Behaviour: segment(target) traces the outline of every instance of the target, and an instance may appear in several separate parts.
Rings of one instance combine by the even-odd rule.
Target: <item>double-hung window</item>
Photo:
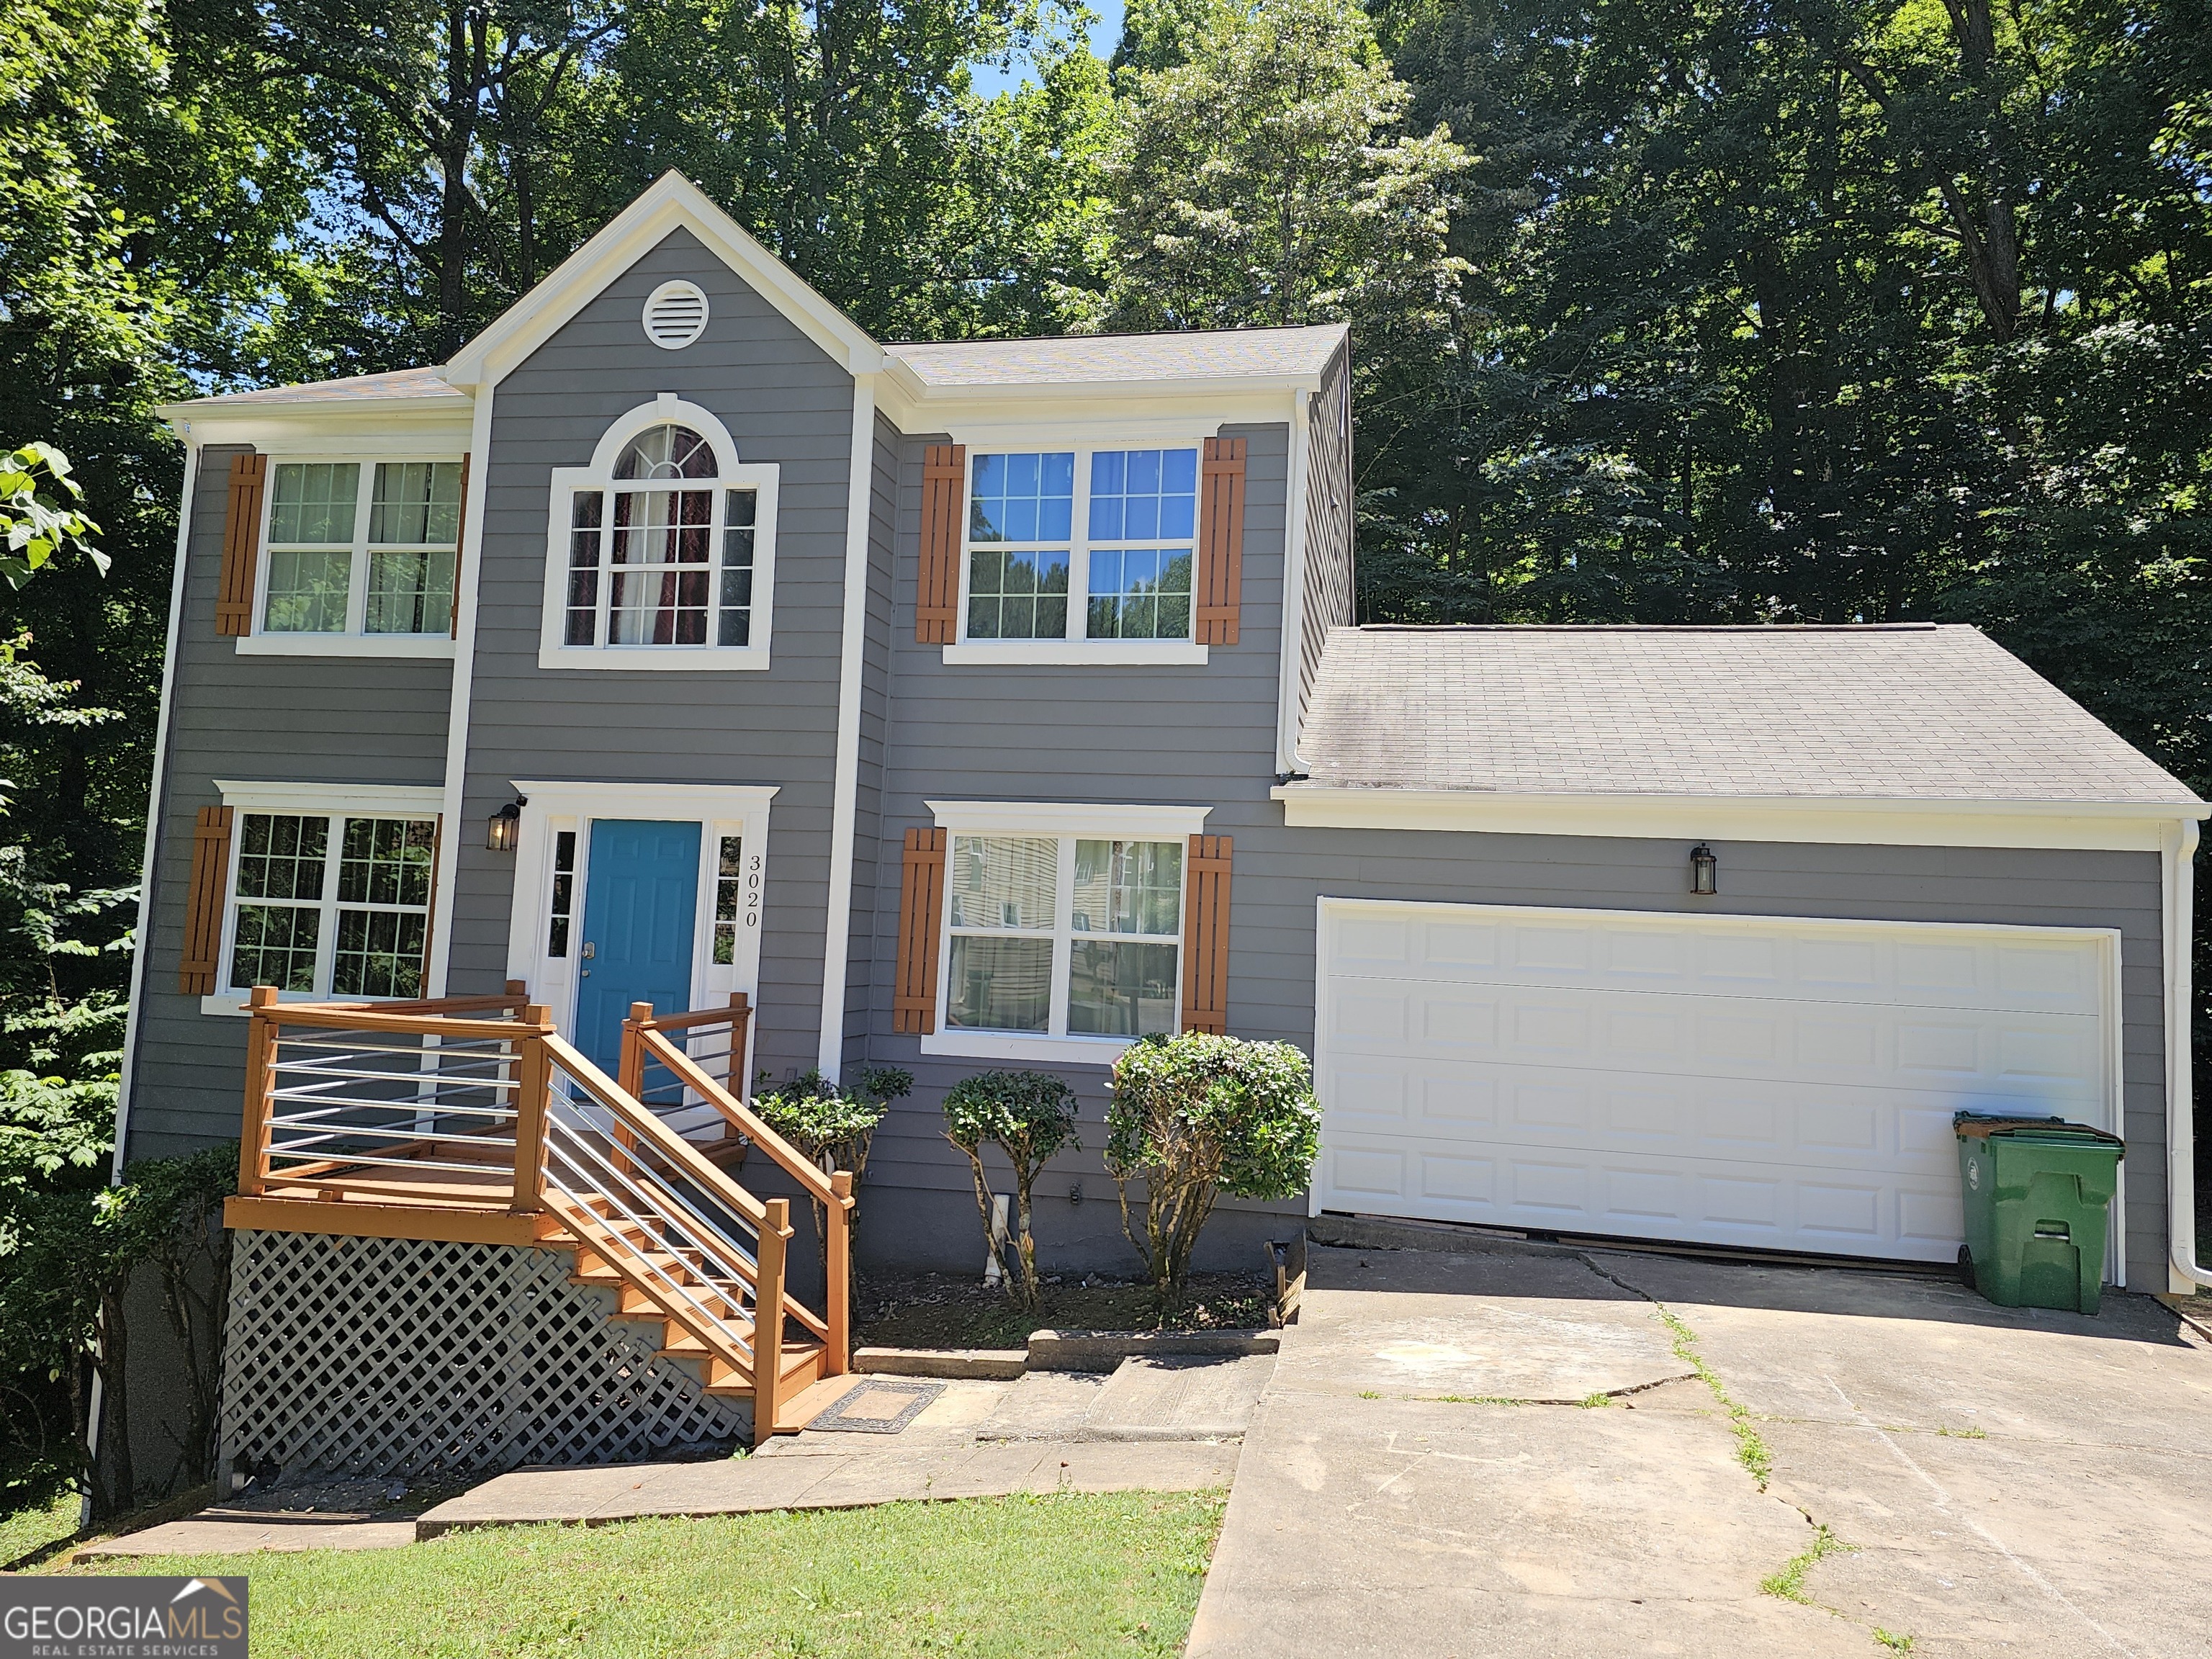
[[[1075,835],[955,834],[951,838],[945,899],[947,930],[943,1031],[1054,1038],[1128,1038],[1176,1031],[1178,1021],[1184,845],[1175,840],[1115,839]]]
[[[465,469],[459,459],[353,460],[276,459],[269,467],[263,576],[251,649],[376,651],[437,654],[450,650]]]
[[[696,419],[657,421],[617,443],[605,468],[556,469],[541,665],[580,667],[766,667],[777,467],[736,464],[726,437],[718,444]]]
[[[236,814],[226,983],[234,997],[262,984],[289,993],[354,998],[412,998],[422,994],[437,830],[435,817],[243,809]]]
[[[1163,647],[1200,650],[1191,644],[1200,483],[1200,447],[1194,443],[1159,447],[1076,447],[1030,451],[978,450],[970,453],[959,645],[978,656],[1016,658],[1055,643],[1107,659],[1158,660]]]

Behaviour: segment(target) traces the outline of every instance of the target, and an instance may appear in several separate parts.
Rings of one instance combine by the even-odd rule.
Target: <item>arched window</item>
[[[564,579],[559,599],[559,627],[540,654],[574,665],[614,665],[632,651],[715,653],[727,665],[750,665],[733,658],[764,648],[767,544],[772,535],[775,467],[738,465],[732,445],[705,411],[665,399],[641,414],[672,416],[640,424],[635,415],[612,427],[592,469],[556,471],[556,499],[567,527]]]

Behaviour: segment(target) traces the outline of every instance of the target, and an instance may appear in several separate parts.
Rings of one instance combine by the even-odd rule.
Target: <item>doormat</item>
[[[945,1391],[942,1382],[892,1382],[871,1380],[845,1394],[831,1408],[813,1419],[807,1425],[809,1430],[890,1434],[900,1432]]]

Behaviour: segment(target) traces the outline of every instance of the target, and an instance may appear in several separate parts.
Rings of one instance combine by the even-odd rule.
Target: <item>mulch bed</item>
[[[854,1308],[855,1346],[915,1348],[1012,1348],[1024,1346],[1030,1331],[1043,1328],[1124,1331],[1266,1328],[1274,1295],[1272,1277],[1258,1273],[1193,1274],[1185,1306],[1164,1312],[1152,1285],[1102,1275],[1051,1275],[1043,1279],[1042,1307],[1023,1310],[1001,1290],[987,1289],[977,1276],[928,1273],[911,1275],[866,1274],[861,1278]]]

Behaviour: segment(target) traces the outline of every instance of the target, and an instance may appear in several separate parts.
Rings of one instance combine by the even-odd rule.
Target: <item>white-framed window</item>
[[[1207,809],[931,803],[948,836],[937,1031],[921,1041],[923,1052],[1006,1058],[1088,1059],[1104,1063],[1138,1036],[1175,1034],[1181,1020],[1186,846],[1202,826]]]
[[[778,473],[775,465],[742,464],[726,431],[710,412],[667,395],[611,425],[588,467],[554,469],[540,665],[610,668],[765,668],[768,661]]]
[[[1204,660],[1205,647],[1192,642],[1201,471],[1200,444],[1194,441],[1149,443],[1127,441],[1029,447],[974,447],[969,450],[959,641],[946,650],[948,661],[1123,660],[1133,664]]]
[[[210,1012],[240,1007],[255,986],[273,985],[286,999],[362,1000],[424,996],[439,843],[440,793],[433,789],[222,783],[218,786],[233,813],[217,990],[202,1004]]]
[[[459,457],[424,456],[362,459],[278,454],[267,467],[252,631],[240,641],[240,650],[341,654],[450,655],[465,467]]]

